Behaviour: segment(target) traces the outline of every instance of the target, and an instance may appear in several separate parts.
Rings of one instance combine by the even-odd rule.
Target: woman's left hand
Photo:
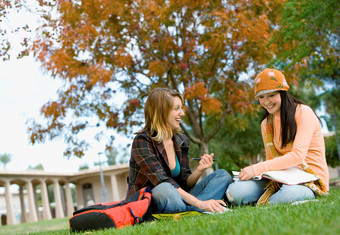
[[[241,172],[240,172],[238,177],[240,178],[238,179],[245,181],[250,179],[254,177],[255,175],[254,171],[252,167],[253,166],[249,166],[241,170]]]
[[[212,153],[210,154],[203,154],[205,155],[201,156],[201,160],[199,162],[199,166],[198,164],[197,170],[202,172],[211,167],[213,163],[213,158],[214,154]]]

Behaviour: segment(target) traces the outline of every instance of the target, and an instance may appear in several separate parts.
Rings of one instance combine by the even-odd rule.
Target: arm
[[[205,201],[202,201],[198,199],[192,195],[180,188],[177,189],[182,198],[186,201],[185,202],[198,208],[204,210],[212,212],[223,212],[223,207],[220,205],[226,206],[225,202],[221,200],[215,200],[213,199]]]
[[[223,212],[223,206],[221,205],[226,206],[225,202],[221,200],[214,200],[214,199],[203,201],[200,200],[194,196],[188,193],[181,188],[177,189],[181,196],[185,201],[187,203],[200,209],[212,212]],[[201,158],[201,159],[197,168],[188,178],[187,180],[187,184],[190,188],[191,187],[195,185],[202,174],[206,169],[212,166],[213,162],[213,158],[214,154],[204,154]]]
[[[214,154],[213,153],[211,154],[205,154],[202,156],[201,157],[201,161],[200,159],[199,164],[195,171],[188,177],[187,182],[188,187],[190,188],[194,186],[205,170],[212,166],[213,162],[213,158]]]
[[[256,175],[260,175],[262,173],[266,171],[275,170],[280,170],[295,166],[303,162],[307,155],[308,150],[314,131],[317,127],[319,125],[319,121],[312,109],[307,106],[303,106],[301,105],[296,114],[297,131],[293,145],[292,150],[283,156],[261,162],[245,168],[241,172],[245,170],[247,175],[246,180],[251,178]]]
[[[268,170],[280,170],[295,166],[304,162],[308,152],[309,148],[314,132],[320,124],[318,119],[314,113],[312,109],[307,106],[301,106],[299,110],[297,110],[296,120],[297,126],[297,131],[291,151],[284,155],[280,157],[271,160],[267,160],[266,163]],[[257,168],[254,167],[256,173]]]

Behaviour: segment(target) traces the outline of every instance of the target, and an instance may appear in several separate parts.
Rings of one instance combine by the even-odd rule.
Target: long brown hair
[[[304,104],[303,102],[297,99],[289,93],[286,91],[277,91],[280,93],[281,101],[280,113],[281,127],[281,148],[285,147],[288,144],[293,141],[294,141],[296,135],[297,129],[295,118],[296,109],[298,104]],[[265,113],[263,119],[267,118],[269,114],[267,110],[265,110]]]
[[[147,132],[156,142],[161,142],[165,138],[172,138],[173,134],[180,132],[180,129],[173,130],[168,124],[168,117],[170,112],[173,107],[173,101],[175,97],[179,97],[184,105],[184,100],[181,94],[167,88],[155,88],[149,94],[144,108],[145,124],[144,128],[137,133]]]

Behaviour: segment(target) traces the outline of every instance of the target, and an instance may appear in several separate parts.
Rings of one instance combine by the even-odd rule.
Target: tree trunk
[[[199,144],[199,148],[200,156],[204,155],[206,153],[210,154],[209,151],[208,143],[203,142],[202,144]],[[199,180],[199,181],[207,176],[214,171],[212,167],[211,167],[207,169],[203,172],[203,173]]]

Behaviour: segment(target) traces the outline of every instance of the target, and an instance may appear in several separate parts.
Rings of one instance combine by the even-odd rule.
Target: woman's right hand
[[[222,200],[217,200],[212,199],[205,201],[200,201],[198,206],[197,204],[197,206],[198,208],[206,211],[215,212],[224,212],[224,208],[221,205],[226,206],[226,203]]]
[[[203,172],[207,169],[211,167],[213,163],[213,161],[214,153],[210,153],[212,154],[205,154],[201,156],[201,161],[200,159],[199,164],[197,168],[198,171]]]
[[[181,188],[179,188],[177,189],[179,193],[187,203],[200,209],[211,212],[224,212],[224,210],[223,206],[226,206],[226,203],[222,200],[216,200],[212,199],[204,201],[200,200],[194,196],[185,191]]]
[[[240,175],[238,176],[240,180],[245,181],[250,179],[254,177],[255,177],[255,175],[254,170],[252,166],[249,166],[245,168],[241,170],[242,171],[238,174]]]

